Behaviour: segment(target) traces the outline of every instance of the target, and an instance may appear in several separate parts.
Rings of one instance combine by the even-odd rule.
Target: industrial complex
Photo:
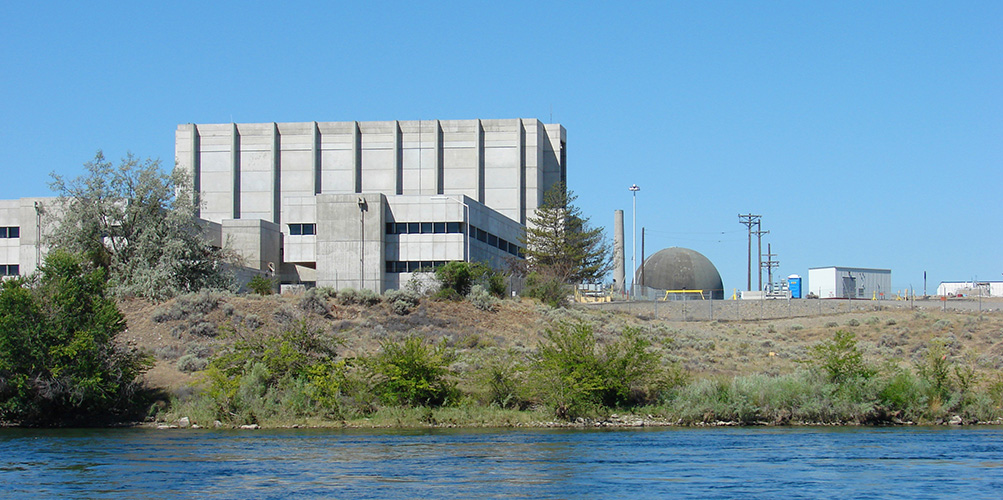
[[[432,120],[422,121],[184,124],[175,131],[176,166],[189,172],[202,199],[199,217],[207,222],[210,240],[223,242],[242,255],[250,272],[273,273],[284,284],[364,288],[379,292],[400,287],[416,270],[432,268],[450,261],[477,261],[502,269],[509,259],[523,258],[521,243],[527,219],[542,202],[545,190],[566,178],[566,131],[560,124],[545,124],[535,119],[500,119],[496,120]],[[0,262],[3,275],[29,274],[35,269],[41,252],[42,207],[55,199],[0,200]]]

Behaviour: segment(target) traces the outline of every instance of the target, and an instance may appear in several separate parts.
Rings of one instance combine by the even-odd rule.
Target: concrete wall
[[[280,253],[282,235],[278,224],[259,219],[245,220],[227,219],[222,222],[222,237],[225,244],[236,250],[243,259],[243,266],[260,271],[277,271],[281,262]]]
[[[384,195],[377,193],[361,194],[324,194],[317,196],[316,206],[317,214],[317,225],[316,246],[317,262],[316,285],[321,286],[364,288],[382,293],[385,262],[384,238],[386,199]]]
[[[36,264],[44,259],[47,248],[44,241],[47,232],[52,230],[60,209],[57,198],[41,197],[37,198],[23,198],[12,200],[0,200],[0,228],[18,227],[18,238],[0,238],[0,265],[18,265],[18,274],[24,276],[29,275],[37,269]],[[38,223],[40,217],[42,227],[42,240],[39,242]],[[35,210],[38,203],[38,211]]]
[[[260,218],[279,223],[289,220],[285,198],[325,194],[379,192],[388,195],[442,195],[467,196],[523,224],[542,201],[545,190],[554,183],[566,179],[565,153],[566,131],[558,124],[544,124],[534,119],[511,119],[503,120],[444,120],[365,122],[329,122],[179,125],[176,132],[176,162],[191,173],[205,205],[200,215],[209,220]]]

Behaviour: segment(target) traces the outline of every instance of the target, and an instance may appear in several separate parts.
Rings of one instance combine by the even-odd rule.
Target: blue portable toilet
[[[802,283],[802,279],[798,274],[788,276],[788,289],[790,293],[790,297],[800,299],[801,297]]]

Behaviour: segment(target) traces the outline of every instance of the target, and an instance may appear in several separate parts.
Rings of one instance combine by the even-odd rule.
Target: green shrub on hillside
[[[875,371],[863,361],[863,353],[858,349],[855,334],[845,330],[839,330],[834,333],[832,340],[823,341],[810,348],[810,363],[824,373],[830,382],[841,384],[860,379],[867,379],[874,375]]]
[[[383,301],[390,305],[392,311],[399,315],[406,315],[410,313],[412,309],[420,303],[420,294],[409,289],[403,289],[399,290],[391,290],[384,293]]]
[[[271,295],[275,287],[275,280],[266,277],[262,275],[256,275],[248,282],[247,286],[252,292],[261,295]]]
[[[47,256],[36,283],[22,278],[5,280],[0,285],[0,422],[34,426],[70,423],[94,424],[94,419],[109,420],[128,417],[142,400],[143,387],[136,379],[153,363],[149,357],[116,345],[114,338],[125,330],[124,319],[114,302],[105,296],[106,279],[103,270],[88,271],[77,257],[55,250]]]
[[[540,385],[540,397],[561,418],[571,419],[594,414],[603,408],[622,408],[653,401],[657,394],[655,388],[662,374],[659,357],[649,350],[650,344],[637,329],[627,328],[618,340],[599,344],[590,323],[563,324],[545,333],[546,342],[539,347],[539,355],[534,370]]]
[[[557,277],[544,275],[536,272],[532,272],[526,278],[525,286],[521,294],[522,296],[537,299],[546,304],[552,307],[563,307],[567,305],[571,290],[570,286]]]
[[[208,385],[204,394],[213,404],[216,418],[237,423],[256,423],[258,419],[289,412],[299,415],[317,414],[330,416],[340,414],[338,403],[340,383],[344,376],[345,363],[337,360],[336,349],[341,343],[340,339],[315,327],[305,320],[299,320],[276,336],[257,332],[231,332],[237,339],[232,346],[212,359],[206,373]]]
[[[337,299],[340,305],[360,305],[371,306],[380,303],[380,297],[374,291],[367,289],[362,289],[346,288],[341,290],[337,294]]]
[[[488,292],[497,297],[502,297],[506,292],[505,275],[481,263],[455,262],[449,262],[435,270],[435,275],[440,284],[440,290],[436,297],[448,299],[456,297],[462,298],[467,296],[475,285],[480,285]]]
[[[441,406],[454,403],[459,399],[459,394],[451,377],[452,373],[449,367],[456,358],[455,352],[443,343],[436,345],[429,345],[422,338],[409,336],[402,341],[386,341],[381,344],[380,352],[364,360],[364,364],[371,374],[374,382],[373,388],[384,404],[412,406]]]

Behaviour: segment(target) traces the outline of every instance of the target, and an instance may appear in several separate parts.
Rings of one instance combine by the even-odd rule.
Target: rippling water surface
[[[325,430],[230,431],[121,429],[48,431],[0,429],[0,497],[25,498],[450,498],[612,498],[637,497],[708,498],[1003,498],[1003,428],[716,429],[522,430],[450,430],[390,431]]]

